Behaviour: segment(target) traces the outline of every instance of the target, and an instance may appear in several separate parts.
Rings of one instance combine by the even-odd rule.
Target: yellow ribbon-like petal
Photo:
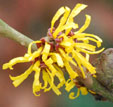
[[[63,27],[65,23],[67,20],[67,18],[70,12],[70,9],[67,7],[65,7],[65,13],[61,19],[60,22],[59,26],[58,26],[53,34],[54,38],[56,38],[56,36],[57,36],[59,32],[63,31],[65,28],[66,27]]]
[[[33,69],[35,72],[33,86],[33,94],[36,96],[40,96],[40,94],[36,94],[36,92],[39,92],[41,88],[41,84],[39,79],[40,75],[40,71],[41,69],[39,67],[40,61],[38,61],[34,64]]]
[[[68,93],[75,85],[75,83],[70,79],[68,79],[65,84],[66,88],[65,89]]]
[[[51,56],[52,54],[52,59],[54,62],[58,62],[57,63],[60,67],[64,67],[64,64],[61,56],[59,55],[61,54],[55,53],[50,53]]]
[[[56,75],[60,82],[57,86],[57,88],[61,88],[65,83],[65,78],[62,70],[56,65],[54,65],[55,67],[58,71],[57,70]]]
[[[30,43],[28,47],[28,54],[31,55],[32,53],[31,49],[33,44],[40,43],[42,42],[40,41],[34,41]]]
[[[73,56],[79,65],[80,64],[81,64],[88,69],[88,70],[91,74],[95,74],[96,72],[94,67],[86,60],[84,56],[83,56],[79,53],[77,51],[73,51]],[[83,75],[86,75],[83,73],[82,71]],[[81,68],[80,65],[79,67]],[[81,70],[83,71],[82,68]]]
[[[31,67],[22,74],[18,76],[14,77],[13,78],[10,74],[10,79],[13,80],[13,85],[16,87],[20,85],[31,73],[32,71],[33,65],[31,65]]]
[[[48,74],[45,72],[47,77],[47,80],[50,85],[50,87],[49,88],[44,90],[44,92],[48,91],[52,88],[53,91],[58,95],[62,94],[61,93],[57,87],[56,88],[55,84],[52,83],[50,78]]]
[[[18,63],[20,63],[29,62],[28,58],[29,60],[29,56],[27,57],[18,57],[11,60],[7,63],[5,64],[3,64],[3,69],[8,69],[8,68],[12,70],[13,70],[13,67],[11,67]],[[26,55],[27,55],[27,54],[26,53]]]
[[[52,32],[55,22],[57,21],[62,14],[64,14],[65,10],[64,7],[61,7],[56,13],[53,18],[51,22],[51,32]]]
[[[75,43],[75,47],[78,48],[85,49],[86,50],[95,51],[96,46],[90,45],[91,44],[81,43]]]
[[[50,50],[50,46],[46,41],[42,54],[42,59],[44,62],[47,58],[49,54]]]
[[[76,35],[72,36],[73,39],[78,38],[84,38],[89,37],[94,38],[100,42],[102,42],[102,39],[97,36],[97,35],[85,33],[77,33]]]
[[[66,60],[64,62],[65,67],[68,72],[71,79],[75,79],[78,75],[77,72],[74,71]]]
[[[48,85],[48,75],[44,69],[42,71],[42,78],[44,82],[44,85],[40,88],[42,89],[46,89],[46,88]]]
[[[71,57],[65,53],[63,49],[59,48],[59,50],[63,58],[64,59],[68,61],[74,65],[75,66],[76,66],[78,65],[74,62],[76,61],[73,61],[72,57]]]
[[[89,61],[89,56],[90,58],[89,54],[86,53],[86,60]]]
[[[78,48],[79,51],[89,54],[98,54],[102,52],[102,50],[103,52],[105,48],[103,48],[97,51],[92,51],[94,52],[90,51],[84,49]]]
[[[41,50],[42,52],[43,47],[41,47],[30,56],[29,61],[32,61],[33,60],[41,55]]]
[[[81,33],[87,29],[91,21],[91,16],[90,15],[86,15],[86,20],[84,25],[76,32],[75,33],[75,34],[80,33]]]
[[[35,96],[39,96],[41,95],[36,93],[39,92],[41,88],[41,84],[39,80],[40,74],[40,69],[37,69],[37,71],[35,71],[34,79],[33,86],[33,93]]]
[[[89,43],[89,41],[92,41],[96,43],[98,48],[99,47],[101,46],[101,42],[93,38],[89,37],[85,37],[83,38],[77,38],[78,42],[80,40],[81,42],[81,40],[85,43]]]
[[[54,77],[53,76],[47,68],[45,72],[45,70],[43,70],[43,74],[45,75],[46,81],[51,85],[49,87],[44,89],[44,93],[45,92],[49,91],[52,87],[54,83],[53,84],[54,80]]]
[[[81,4],[77,4],[73,10],[72,11],[69,17],[68,18],[67,23],[69,23],[73,22],[73,18],[78,15],[81,11],[87,7],[87,5]],[[71,28],[67,29],[65,34],[67,35],[71,30]]]
[[[53,60],[50,58],[46,61],[45,62],[45,63],[48,67],[52,73],[53,77],[57,71],[53,65],[51,64],[53,64]]]

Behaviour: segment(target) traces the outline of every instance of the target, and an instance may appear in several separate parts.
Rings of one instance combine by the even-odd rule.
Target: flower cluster
[[[96,72],[94,67],[90,64],[89,59],[90,54],[97,54],[103,51],[104,49],[105,48],[99,49],[101,50],[96,51],[96,47],[100,48],[102,41],[98,36],[92,34],[84,33],[83,33],[89,25],[91,20],[91,16],[90,15],[86,15],[86,20],[84,24],[80,29],[78,25],[78,24],[74,22],[74,17],[78,15],[81,11],[87,7],[87,5],[81,4],[77,4],[71,12],[71,9],[67,7],[61,7],[56,13],[51,22],[51,26],[48,30],[47,36],[48,38],[47,40],[43,38],[39,41],[33,41],[33,42],[29,44],[28,51],[23,57],[18,57],[13,59],[7,63],[3,65],[3,69],[8,69],[8,68],[12,70],[14,65],[18,63],[32,62],[32,65],[22,74],[16,77],[9,76],[12,81],[13,79],[13,85],[16,87],[20,85],[33,71],[35,72],[34,77],[33,87],[33,91],[34,95],[39,96],[38,92],[43,89],[45,93],[46,92],[52,89],[57,95],[61,94],[60,88],[64,85],[67,92],[71,92],[69,91],[76,86],[78,89],[77,95],[75,97],[73,92],[68,96],[72,99],[73,99],[79,96],[80,92],[80,90],[82,95],[86,95],[88,93],[87,88],[83,86],[78,84],[77,77],[86,78],[85,72],[88,71],[91,75],[95,75]],[[36,44],[38,48],[36,51],[32,52],[32,44]],[[65,79],[64,72],[67,72],[69,76],[68,80]],[[81,72],[78,73],[77,69],[73,69],[72,65],[73,66],[76,66],[75,67],[80,69]],[[59,20],[59,24],[56,28],[54,25],[57,20]],[[60,82],[56,85],[55,80],[54,82],[56,76]],[[96,45],[91,45],[92,41],[96,43]],[[42,78],[43,82],[40,82]],[[75,32],[72,30],[76,30]],[[64,71],[62,70],[65,69]]]

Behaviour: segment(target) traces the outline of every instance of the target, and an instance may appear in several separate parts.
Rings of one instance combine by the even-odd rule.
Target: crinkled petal
[[[53,62],[53,61],[50,57],[49,59],[45,61],[45,63],[52,73],[53,77],[57,71],[53,65],[52,66]]]
[[[73,10],[72,11],[69,17],[68,18],[67,23],[69,23],[73,22],[73,18],[78,15],[81,11],[87,7],[87,5],[81,4],[77,4]],[[70,28],[66,30],[66,36],[71,30],[71,28]]]
[[[58,95],[60,95],[61,93],[60,90],[55,86],[56,85],[51,82],[51,79],[49,78],[49,75],[48,75],[48,82],[50,84],[50,88],[49,89],[45,89],[44,92],[49,91],[52,88],[52,90]],[[51,84],[52,83],[52,84]]]
[[[66,69],[69,74],[69,75],[71,79],[75,79],[78,75],[77,72],[72,69],[68,62],[68,61],[65,60],[64,63]]]
[[[38,69],[40,69],[39,66],[40,65],[40,61],[39,60],[37,61],[36,62],[33,67],[33,70],[36,71],[38,70],[39,71]]]
[[[86,15],[86,20],[84,25],[76,32],[75,31],[75,35],[77,33],[81,33],[87,29],[91,21],[91,16],[90,15]]]
[[[64,30],[72,28],[74,29],[78,28],[78,24],[75,24],[74,22],[70,22],[72,23],[69,23],[63,26],[58,27],[57,31],[56,29],[55,32],[54,31],[53,35],[55,38],[58,33],[63,31]]]
[[[57,95],[61,95],[61,93],[59,89],[53,84],[52,89]]]
[[[42,54],[42,59],[44,62],[47,58],[49,54],[51,46],[50,48],[50,46],[46,41]]]
[[[33,64],[31,67],[22,74],[18,76],[14,77],[13,78],[10,74],[10,79],[13,80],[13,85],[16,87],[20,85],[31,73],[32,72]]]
[[[57,64],[61,67],[65,66],[64,65],[62,58],[60,55],[61,54],[55,53],[51,53],[53,61],[56,62],[57,62]]]
[[[75,98],[79,97],[80,93],[80,89],[78,88],[77,94],[78,95],[74,96],[75,94],[76,93],[72,92],[69,94],[69,98],[72,99],[77,99]]]
[[[61,26],[63,26],[66,22],[70,12],[71,11],[69,7],[66,6],[65,8],[65,12],[63,16],[60,21],[60,23],[58,27]],[[57,29],[56,28],[56,30],[57,30]]]
[[[56,13],[53,18],[51,22],[51,32],[52,32],[55,22],[59,19],[62,14],[64,14],[65,10],[64,7],[61,7]]]
[[[77,55],[76,56],[74,52],[73,54],[73,57],[77,63],[82,73],[83,77],[83,78],[87,78],[86,77],[85,73],[81,64],[82,62],[83,61],[79,59]],[[85,62],[84,61],[84,63],[85,63]]]
[[[42,52],[43,47],[41,47],[30,56],[29,61],[32,61],[33,60],[41,55],[41,50]]]
[[[73,39],[78,38],[83,38],[90,37],[95,39],[99,41],[100,42],[102,42],[102,39],[97,36],[97,35],[85,33],[77,33],[76,35],[72,36]]]
[[[18,63],[20,63],[29,62],[28,58],[24,57],[18,57],[16,58],[15,58],[9,61],[9,63],[3,64],[3,69],[8,69],[8,68],[12,70],[13,69],[12,65],[13,66]]]
[[[65,13],[62,18],[61,17],[60,23],[53,34],[53,35],[56,38],[56,35],[58,35],[59,32],[63,31],[66,28],[62,29],[63,28],[63,26],[67,20],[67,18],[70,12],[70,9],[68,7],[65,7]],[[62,30],[61,30],[62,29]]]
[[[60,82],[57,86],[57,88],[61,88],[65,83],[65,78],[62,70],[56,65],[54,65],[55,67],[58,71],[57,70],[56,75]]]
[[[63,59],[65,59],[71,63],[75,66],[77,66],[77,64],[73,61],[72,57],[68,56],[64,51],[63,49],[59,48],[59,50],[61,54],[63,57]]]
[[[103,48],[97,51],[94,51],[94,52],[83,49],[79,48],[78,50],[80,50],[82,52],[89,54],[98,54],[102,52],[102,50],[103,52],[105,48]]]
[[[39,80],[40,74],[40,68],[37,67],[37,69],[35,69],[35,72],[33,85],[33,93],[35,96],[39,96],[41,95],[36,93],[39,92],[41,89],[41,84]]]
[[[85,43],[89,43],[89,41],[92,41],[96,43],[98,48],[99,47],[101,46],[101,42],[93,38],[89,37],[85,37],[83,38],[77,38],[78,41],[81,40]]]
[[[78,48],[85,49],[86,50],[95,51],[96,46],[90,44],[82,43],[75,43],[75,47]]]
[[[42,42],[40,41],[34,41],[30,43],[28,47],[28,54],[31,55],[32,54],[32,50],[31,52],[32,48],[31,50],[33,44],[40,43]]]
[[[45,92],[49,91],[52,87],[54,83],[53,84],[54,80],[54,77],[53,76],[47,68],[46,71],[44,69],[43,74],[45,75],[46,81],[51,85],[49,87],[44,89],[44,93]]]
[[[46,88],[48,85],[48,75],[44,69],[42,71],[42,78],[44,82],[44,86],[41,87],[41,89],[46,89]]]
[[[66,91],[68,92],[73,88],[75,87],[75,83],[70,79],[68,79],[65,84],[66,87],[65,88]]]
[[[96,67],[94,67],[88,62],[84,56],[82,56],[79,52],[75,51],[74,50],[73,56],[77,62],[79,64],[81,64],[88,69],[88,70],[91,74],[95,74],[96,73],[95,68]],[[79,66],[79,67],[80,67],[81,66]]]

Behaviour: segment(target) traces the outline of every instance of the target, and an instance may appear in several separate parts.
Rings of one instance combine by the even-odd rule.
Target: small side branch
[[[29,43],[31,43],[33,40],[21,33],[17,31],[11,27],[2,20],[0,20],[0,36],[9,38],[10,39],[15,41],[21,45],[25,47],[28,47]],[[36,45],[33,45],[32,49],[35,50],[37,49]]]

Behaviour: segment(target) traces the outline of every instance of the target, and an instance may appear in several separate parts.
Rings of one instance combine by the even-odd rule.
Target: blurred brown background
[[[91,24],[87,30],[86,32],[91,33],[98,35],[102,38],[104,42],[103,44],[104,48],[113,47],[113,29],[112,31],[113,25],[113,0],[0,0],[0,19],[4,20],[5,22],[17,30],[35,40],[36,40],[46,35],[47,30],[50,26],[50,22],[53,16],[59,7],[63,6],[67,6],[71,8],[72,9],[76,4],[77,3],[83,3],[88,4],[88,8],[83,11],[76,19],[77,22],[81,25],[83,24],[85,20],[85,16],[84,16],[86,13],[91,15],[92,16],[92,20]],[[19,45],[15,42],[6,38],[0,38],[0,91],[0,107],[76,107],[84,107],[82,106],[91,107],[102,107],[100,106],[107,107],[105,106],[113,107],[113,104],[109,102],[99,102],[95,101],[93,97],[90,95],[86,96],[82,96],[77,99],[73,100],[68,100],[68,95],[65,91],[63,87],[62,89],[62,93],[63,92],[61,96],[57,96],[51,91],[47,93],[43,93],[40,97],[36,97],[32,94],[32,90],[33,74],[22,84],[17,88],[14,88],[10,79],[9,78],[9,74],[16,75],[18,75],[25,71],[28,67],[28,65],[23,65],[20,64],[16,66],[14,71],[8,71],[10,70],[4,71],[2,69],[2,64],[9,61],[11,59],[15,57],[24,55],[27,49]]]

